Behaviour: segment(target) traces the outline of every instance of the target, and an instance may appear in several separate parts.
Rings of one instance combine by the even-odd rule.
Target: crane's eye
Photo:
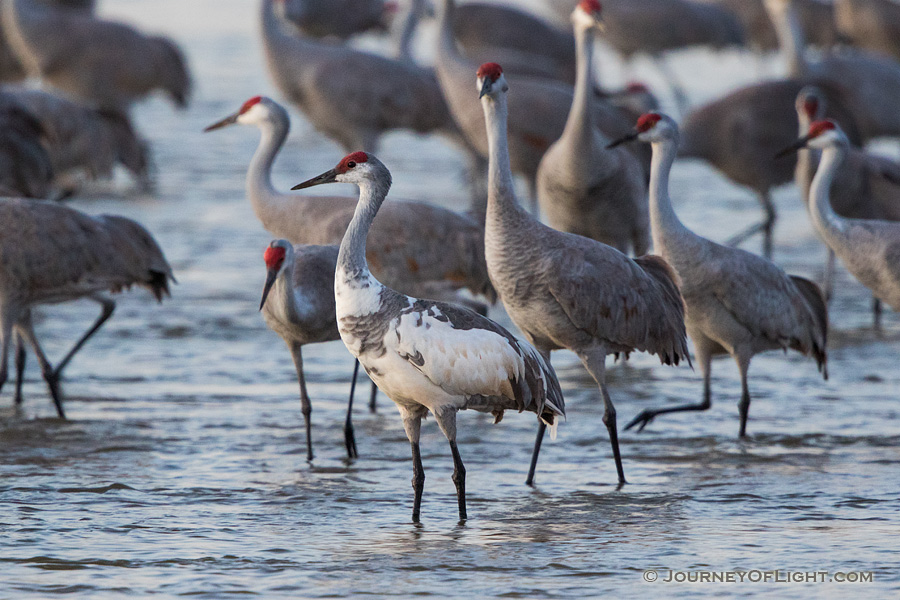
[[[357,163],[353,161],[349,161],[347,167],[353,169],[351,168],[355,168],[356,164]]]

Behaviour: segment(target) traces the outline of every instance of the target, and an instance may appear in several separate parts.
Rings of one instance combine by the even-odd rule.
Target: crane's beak
[[[621,138],[610,143],[606,147],[607,149],[611,149],[616,147],[625,143],[631,142],[637,139],[640,134],[636,129],[633,132]]]
[[[318,176],[296,185],[290,189],[294,190],[298,190],[324,184],[332,183],[336,182],[336,178],[338,174],[335,169],[332,169]]]
[[[597,30],[601,33],[605,33],[607,26],[605,22],[602,17],[597,17],[595,20],[595,26]]]
[[[236,123],[240,113],[235,113],[221,120],[206,127],[203,131],[208,132],[222,128],[232,125]]]
[[[267,277],[264,288],[259,308],[260,312],[262,310],[265,304],[267,297],[277,278],[277,271],[270,269],[267,272]]]
[[[490,77],[485,76],[484,80],[480,91],[479,98],[480,99],[491,92],[493,86],[493,82]]]
[[[790,154],[796,152],[800,149],[806,147],[811,138],[808,136],[804,136],[796,141],[795,143],[777,153],[773,158],[777,159],[781,158]]]

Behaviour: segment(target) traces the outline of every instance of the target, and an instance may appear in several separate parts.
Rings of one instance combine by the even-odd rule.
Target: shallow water
[[[395,409],[382,395],[377,414],[368,414],[361,396],[355,420],[360,460],[346,462],[341,429],[352,360],[339,342],[307,348],[306,355],[314,422],[315,462],[307,463],[294,371],[288,352],[255,311],[265,274],[260,254],[271,237],[258,225],[243,194],[243,175],[258,134],[242,127],[203,136],[199,130],[258,92],[276,94],[266,77],[256,37],[255,2],[106,0],[103,11],[176,36],[187,51],[199,86],[190,111],[175,114],[163,100],[152,100],[137,111],[140,127],[154,143],[160,186],[154,197],[102,190],[72,202],[87,213],[114,212],[138,219],[157,235],[180,279],[171,299],[159,306],[142,290],[121,297],[115,316],[67,370],[64,388],[70,420],[58,421],[32,360],[23,410],[14,410],[8,388],[0,401],[0,598],[149,596],[242,597],[440,597],[555,598],[637,594],[678,597],[772,594],[782,597],[890,597],[900,590],[896,553],[900,429],[898,417],[900,322],[888,312],[882,339],[871,333],[868,293],[843,272],[832,309],[831,379],[824,383],[810,360],[774,352],[757,358],[752,368],[749,440],[737,441],[738,371],[728,359],[714,363],[714,406],[708,413],[660,418],[640,434],[620,434],[629,486],[618,492],[598,394],[572,354],[553,356],[566,393],[568,416],[555,443],[545,443],[535,489],[523,486],[534,433],[533,416],[510,414],[496,427],[488,415],[461,413],[459,446],[468,470],[469,522],[458,525],[448,446],[432,420],[424,428],[422,446],[427,477],[421,526],[412,526],[409,448]],[[466,201],[456,181],[463,162],[442,142],[399,134],[388,137],[380,156],[395,172],[395,196],[423,198],[462,209]],[[721,240],[760,216],[753,198],[698,164],[678,164],[672,180],[678,209],[690,227]],[[635,355],[629,363],[610,367],[610,385],[622,424],[645,407],[699,400],[702,383],[691,369],[660,367],[651,357]],[[778,194],[777,261],[793,272],[820,279],[823,255],[793,189]],[[747,57],[690,52],[675,61],[699,102],[753,77],[755,63]],[[343,153],[294,115],[294,130],[275,179],[282,189],[331,167]],[[819,583],[647,583],[650,568],[663,580],[671,569],[689,571],[775,570],[830,573]],[[95,316],[94,304],[80,303],[43,310],[38,332],[51,356],[59,356]],[[828,583],[837,572],[872,572],[872,583]],[[638,74],[656,82],[646,63],[636,64]],[[614,76],[621,71],[615,62],[603,65]],[[509,323],[500,307],[491,316]]]

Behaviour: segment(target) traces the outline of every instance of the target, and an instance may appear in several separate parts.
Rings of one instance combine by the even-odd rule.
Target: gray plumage
[[[448,290],[467,288],[474,294],[481,294],[493,302],[495,295],[488,278],[484,255],[483,229],[475,219],[443,208],[419,202],[398,202],[386,206],[375,223],[369,239],[369,262],[374,273],[391,286],[409,293],[419,293],[432,297]],[[269,98],[260,98],[256,103],[219,123],[235,123],[259,126],[262,135],[260,145],[251,162],[247,176],[247,195],[257,216],[267,230],[296,244],[334,245],[341,240],[356,207],[355,199],[347,197],[312,197],[276,192],[271,180],[272,165],[289,132],[290,122],[285,109]]]
[[[43,125],[32,113],[17,105],[4,105],[0,101],[0,196],[38,198],[48,198],[52,191],[54,174],[52,160],[47,148],[47,133]]]
[[[900,4],[891,0],[834,0],[834,16],[839,32],[855,46],[900,60]]]
[[[639,161],[625,147],[607,149],[608,141],[595,125],[592,108],[594,83],[592,58],[599,13],[589,15],[579,7],[572,13],[578,47],[578,78],[567,122],[561,137],[551,146],[541,161],[537,176],[538,198],[541,212],[550,226],[558,230],[582,235],[607,244],[627,254],[630,249],[636,257],[645,254],[650,246],[650,233],[645,174]]]
[[[105,293],[116,293],[135,285],[148,289],[159,302],[169,294],[169,280],[174,281],[171,268],[151,234],[135,221],[113,215],[89,216],[67,207],[45,202],[16,199],[0,200],[0,220],[3,230],[0,240],[0,379],[0,386],[7,378],[8,355],[13,331],[30,343],[37,357],[60,416],[64,416],[58,385],[60,372],[85,341],[95,332],[112,313],[115,304]],[[101,304],[104,312],[55,369],[48,362],[39,345],[31,323],[31,309],[38,305],[66,302],[86,297]]]
[[[166,92],[179,107],[186,107],[191,89],[191,81],[183,55],[177,46],[168,38],[146,35],[127,25],[99,19],[78,10],[61,10],[46,0],[5,0],[3,7],[3,25],[7,40],[28,73],[71,96],[94,107],[126,113],[132,104],[158,89]]]
[[[326,37],[333,37],[343,40],[357,34],[372,30],[385,30],[389,23],[390,12],[383,0],[283,0],[285,18],[289,20],[305,35],[319,38]]]
[[[554,230],[531,217],[516,203],[507,147],[507,84],[502,72],[482,73],[478,83],[484,94],[482,101],[491,151],[488,211],[485,234],[486,256],[490,277],[512,320],[528,339],[547,359],[552,350],[565,348],[575,352],[597,383],[605,404],[604,422],[609,432],[620,485],[625,483],[617,439],[615,409],[605,386],[605,356],[639,350],[656,354],[664,364],[676,364],[687,355],[683,307],[675,275],[661,258],[650,256],[632,260],[614,248],[587,238]],[[531,481],[543,430],[538,435],[529,481]]]
[[[705,2],[722,6],[733,12],[739,19],[744,29],[747,45],[758,52],[777,50],[779,46],[775,29],[764,5],[764,0],[702,0]],[[837,45],[841,40],[831,2],[818,0],[795,0],[799,18],[805,37],[810,45],[824,49],[830,49]]]
[[[653,115],[638,122],[638,140],[652,143],[654,160],[650,186],[650,205],[654,247],[673,267],[681,281],[681,290],[686,306],[686,324],[704,380],[704,398],[701,404],[642,411],[626,428],[640,424],[640,430],[658,414],[690,410],[706,410],[711,406],[710,371],[712,355],[729,353],[741,369],[742,395],[740,404],[740,436],[744,436],[750,400],[747,375],[751,357],[763,351],[777,349],[792,349],[814,358],[827,379],[827,309],[823,295],[816,285],[801,278],[788,275],[768,260],[742,250],[720,245],[695,234],[682,224],[675,213],[668,195],[668,178],[678,147],[678,126],[667,116]]]

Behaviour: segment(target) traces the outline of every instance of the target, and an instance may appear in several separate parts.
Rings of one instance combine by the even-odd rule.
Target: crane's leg
[[[311,403],[307,392],[303,365],[302,350],[302,344],[292,343],[290,349],[298,377],[300,392],[301,409],[304,419],[306,431],[307,453],[307,460],[312,461],[314,457],[312,448],[311,427]]]
[[[467,519],[465,482],[466,478],[466,470],[462,462],[458,449],[456,441],[457,428],[456,427],[456,408],[449,408],[434,412],[439,426],[447,438],[449,442],[454,463],[454,470],[452,479],[456,487],[457,492],[459,515],[460,522]]]
[[[345,444],[349,459],[358,458],[358,455],[352,421],[352,411],[353,403],[360,364],[356,359],[354,367],[346,418],[344,428]]]
[[[833,295],[834,280],[836,264],[836,257],[832,249],[828,247],[827,254],[826,267],[823,285],[825,298],[826,298],[826,303],[829,303]]]
[[[112,314],[116,305],[114,301],[101,295],[93,295],[88,298],[101,305],[101,313],[98,318],[92,326],[76,343],[72,348],[59,363],[55,370],[55,374],[58,379],[64,369],[73,357],[84,345],[92,335],[96,333]]]
[[[0,389],[1,391],[8,377],[8,357],[13,331],[13,319],[11,314],[7,310],[0,312]],[[4,306],[0,305],[0,311]]]
[[[526,485],[533,486],[535,473],[539,455],[546,429],[546,424],[538,417],[538,429],[535,441],[530,465],[528,475],[526,481]],[[550,352],[546,350],[538,349],[548,366],[551,364],[551,359]]]
[[[378,388],[377,386],[373,381],[371,385],[371,390],[369,402],[369,409],[372,414],[377,412],[376,402],[377,400]]]
[[[618,439],[616,419],[616,410],[609,395],[605,381],[605,364],[606,352],[604,348],[598,346],[590,349],[578,352],[578,356],[597,384],[601,393],[604,404],[603,422],[607,427],[618,477],[618,485],[619,489],[627,483],[624,473]]]
[[[873,302],[872,306],[873,314],[873,328],[876,333],[880,335],[882,331],[882,305],[881,301],[877,298],[873,297]]]
[[[409,409],[402,406],[398,406],[406,433],[411,445],[413,464],[413,473],[412,484],[414,492],[414,501],[412,519],[413,523],[419,523],[422,497],[424,489],[425,476],[421,458],[419,443],[420,437],[421,420],[425,413],[425,409]]]
[[[734,356],[740,371],[742,390],[742,395],[738,405],[740,418],[739,438],[746,438],[746,425],[751,401],[748,384],[748,371],[751,357],[739,352]]]
[[[41,369],[43,377],[48,387],[59,417],[65,419],[66,417],[63,409],[59,381],[58,371],[51,365],[39,344],[35,334],[31,320],[30,310],[19,322],[18,329],[21,334],[29,343],[32,347]]]
[[[730,246],[738,246],[746,240],[758,233],[762,231],[764,237],[763,246],[763,254],[767,259],[771,259],[772,251],[773,235],[774,225],[777,217],[773,202],[768,191],[760,193],[759,198],[766,215],[764,221],[750,227],[726,240],[726,244]]]
[[[625,430],[629,430],[638,425],[637,433],[640,433],[656,417],[660,415],[678,412],[699,411],[708,410],[711,406],[711,353],[705,344],[699,343],[695,344],[698,363],[699,363],[703,379],[703,400],[698,404],[689,404],[657,409],[645,409],[640,413],[625,426]]]
[[[25,344],[21,334],[16,333],[16,352],[15,357],[16,377],[14,401],[18,407],[23,403],[22,389],[26,364],[26,353]]]

